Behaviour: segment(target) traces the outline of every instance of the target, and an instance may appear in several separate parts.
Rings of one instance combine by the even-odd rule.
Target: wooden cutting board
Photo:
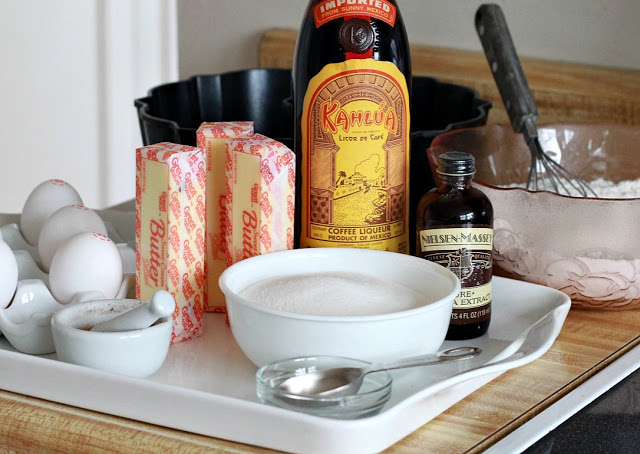
[[[640,124],[640,71],[574,64],[522,57],[522,65],[539,112],[538,123],[565,122],[600,122],[624,124]],[[433,77],[443,81],[470,87],[476,90],[481,98],[492,101],[493,105],[489,115],[489,122],[509,124],[509,120],[483,53],[420,45],[411,45],[412,74]],[[276,29],[267,31],[261,39],[259,51],[259,66],[266,68],[292,68],[297,31]]]

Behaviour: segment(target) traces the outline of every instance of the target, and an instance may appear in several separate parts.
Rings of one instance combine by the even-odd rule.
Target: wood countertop
[[[568,315],[561,333],[549,351],[539,359],[527,365],[508,371],[473,393],[385,451],[389,453],[476,453],[481,452],[529,420],[640,343],[640,311],[617,312],[571,309]],[[266,449],[189,433],[55,403],[0,390],[0,452],[77,453],[146,453],[169,452],[194,453],[214,452],[223,453],[265,453],[274,451]]]
[[[628,70],[521,57],[521,63],[539,112],[538,123],[567,122],[603,122],[623,124],[640,124],[640,71]],[[414,75],[428,76],[447,82],[461,85],[475,89],[481,98],[491,101],[493,105],[489,115],[489,122],[510,124],[484,53],[423,45],[411,45],[412,71]],[[259,66],[265,68],[292,68],[297,31],[276,28],[266,32],[261,39],[259,50]]]

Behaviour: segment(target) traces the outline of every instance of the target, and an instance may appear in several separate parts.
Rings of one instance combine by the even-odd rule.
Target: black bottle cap
[[[454,151],[439,154],[437,173],[442,175],[457,176],[473,175],[475,172],[475,158],[470,154],[464,152]]]

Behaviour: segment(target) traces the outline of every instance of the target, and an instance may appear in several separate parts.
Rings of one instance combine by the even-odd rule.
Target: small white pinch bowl
[[[173,323],[172,316],[164,317],[150,327],[134,330],[115,332],[94,332],[89,329],[97,324],[106,321],[146,303],[136,299],[116,299],[89,301],[69,306],[54,314],[51,323],[54,343],[58,357],[61,361],[114,373],[137,377],[147,377],[157,371],[165,361],[170,345]]]
[[[398,253],[360,249],[338,248],[315,248],[275,252],[246,259],[231,266],[220,277],[219,284],[225,295],[231,329],[238,344],[248,358],[259,367],[272,362],[295,357],[324,355],[349,357],[371,362],[383,361],[436,352],[443,342],[448,328],[454,298],[460,290],[460,283],[457,277],[446,268],[423,259]],[[424,295],[425,304],[408,310],[372,315],[343,316],[331,315],[309,315],[272,309],[260,305],[258,301],[249,301],[238,294],[259,281],[280,277],[327,272],[334,273],[357,273],[403,285]]]

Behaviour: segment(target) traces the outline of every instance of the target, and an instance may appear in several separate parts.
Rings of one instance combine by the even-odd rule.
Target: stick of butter
[[[201,334],[205,286],[204,256],[205,252],[205,210],[206,156],[203,149],[182,145],[164,142],[136,149],[136,297],[146,301],[159,289],[170,291],[177,305],[173,314],[173,326],[172,343],[186,340]]]
[[[197,141],[197,146],[205,150],[207,158],[206,215],[206,249],[205,256],[206,292],[205,311],[220,312],[226,312],[225,298],[218,284],[219,277],[226,268],[226,256],[227,242],[224,234],[226,230],[226,211],[225,156],[226,144],[229,139],[252,137],[254,133],[253,122],[245,121],[235,122],[206,122],[201,124],[196,133]]]
[[[226,173],[227,195],[226,201],[229,223],[227,231],[227,266],[239,261],[256,255],[293,248],[295,172],[295,154],[281,142],[256,134],[253,138],[228,141],[226,145]]]

